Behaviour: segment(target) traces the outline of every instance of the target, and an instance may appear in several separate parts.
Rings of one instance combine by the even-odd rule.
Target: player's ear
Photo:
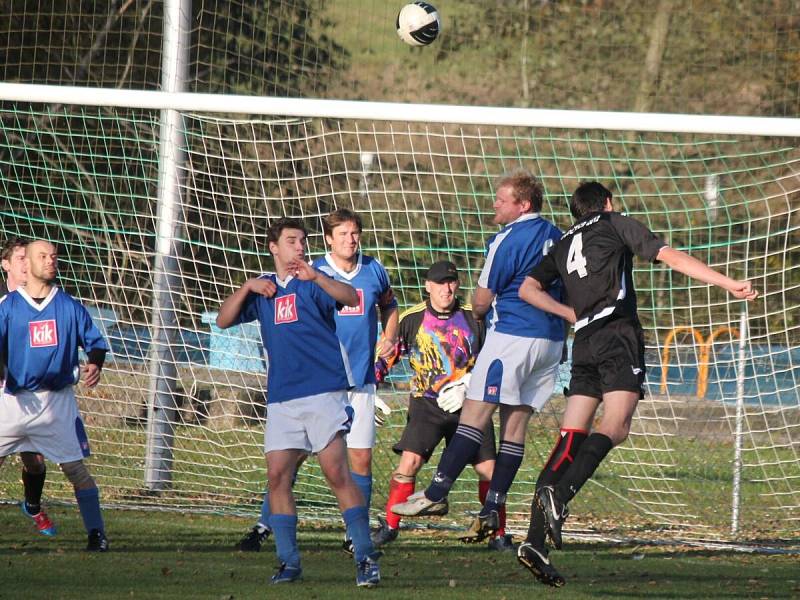
[[[431,294],[430,283],[427,279],[425,282],[425,289],[428,295],[430,295]]]
[[[604,211],[609,212],[613,211],[613,206],[611,197],[607,197],[605,202]]]

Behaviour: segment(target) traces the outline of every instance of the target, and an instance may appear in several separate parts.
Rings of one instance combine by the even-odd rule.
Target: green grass
[[[280,598],[344,598],[356,593],[353,562],[340,550],[341,530],[301,526],[300,540],[305,574],[303,583],[276,589],[267,584],[276,563],[271,540],[260,554],[244,554],[232,548],[251,522],[239,518],[156,512],[106,511],[105,515],[112,551],[104,556],[84,553],[85,536],[75,507],[53,506],[50,512],[60,528],[59,536],[49,539],[37,535],[15,506],[1,506],[0,598],[77,598],[88,600],[95,598],[178,598],[239,599],[273,597]],[[551,555],[569,582],[564,590],[553,590],[540,585],[517,563],[513,555],[491,553],[481,546],[462,546],[448,534],[404,531],[399,540],[388,548],[382,563],[383,581],[379,590],[358,592],[379,595],[381,599],[404,598],[498,598],[530,598],[533,593],[544,597],[597,598],[651,597],[656,598],[788,598],[800,595],[800,579],[796,556],[707,551],[675,546],[637,547],[602,544],[568,544],[564,551]]]

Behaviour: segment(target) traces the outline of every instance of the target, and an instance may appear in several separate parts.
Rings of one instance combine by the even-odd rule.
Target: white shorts
[[[0,402],[0,456],[26,451],[41,453],[49,460],[58,464],[80,460],[90,455],[88,439],[80,415],[72,386],[55,391],[21,391],[16,394],[3,393]]]
[[[557,378],[559,362],[561,358],[563,342],[537,338],[522,337],[490,331],[478,356],[467,393],[468,399],[515,406],[527,406],[539,411],[552,395]]]
[[[267,420],[265,429],[264,452],[293,449],[311,453],[317,453],[326,448],[339,432],[348,432],[352,423],[353,411],[348,402],[347,390],[328,392],[281,402],[267,404]]]
[[[376,434],[375,417],[375,402],[376,388],[375,384],[367,384],[362,387],[348,391],[349,401],[354,411],[354,417],[352,426],[346,438],[348,448],[370,449],[374,447]]]

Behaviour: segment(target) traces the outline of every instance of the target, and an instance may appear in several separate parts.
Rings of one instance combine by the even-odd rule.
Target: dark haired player
[[[297,516],[292,483],[299,459],[306,454],[316,454],[321,468],[338,501],[349,538],[353,541],[356,564],[356,584],[361,587],[374,587],[380,580],[378,561],[370,537],[368,514],[361,492],[350,476],[344,438],[352,421],[353,414],[346,392],[353,384],[346,354],[335,331],[334,313],[343,306],[358,306],[357,292],[349,285],[334,280],[311,267],[305,260],[306,233],[302,222],[291,219],[280,219],[268,229],[269,250],[274,258],[276,271],[247,281],[221,304],[216,323],[221,328],[258,320],[270,367],[267,382],[267,421],[265,431],[265,454],[267,459],[270,510],[269,524],[274,534],[277,554],[281,564],[271,582],[278,584],[295,582],[301,578],[302,572],[296,536]]]
[[[634,411],[642,395],[645,372],[643,331],[638,318],[636,297],[632,277],[633,255],[651,262],[660,261],[676,271],[729,291],[734,297],[750,301],[758,297],[750,282],[734,280],[717,272],[685,253],[671,248],[660,238],[638,221],[613,211],[611,192],[598,182],[589,182],[578,186],[571,199],[570,210],[576,221],[546,257],[532,270],[520,290],[520,297],[534,306],[557,315],[574,324],[571,378],[559,438],[537,481],[527,540],[518,548],[518,558],[541,582],[555,586],[564,585],[564,579],[550,563],[545,545],[546,534],[558,550],[562,544],[561,528],[568,515],[567,505],[591,476],[608,453],[627,438]],[[563,282],[569,304],[563,305],[543,290],[559,279]],[[604,404],[603,417],[594,431],[589,432],[600,402]]]
[[[397,337],[398,310],[387,272],[377,259],[364,255],[360,250],[362,227],[361,217],[353,211],[341,207],[323,218],[324,233],[330,252],[314,261],[312,266],[334,279],[355,287],[360,302],[356,307],[342,306],[335,314],[336,333],[346,350],[355,387],[347,393],[354,412],[354,419],[346,439],[351,475],[361,491],[369,510],[372,490],[372,449],[375,443],[376,421],[376,403],[380,406],[382,415],[386,415],[390,410],[376,395],[374,362],[378,337],[378,321],[382,323],[383,333],[378,350],[379,356],[387,357],[393,353]],[[270,509],[269,496],[267,492],[263,499],[259,521],[240,541],[239,548],[244,551],[259,551],[263,543],[271,532],[268,525]],[[352,541],[346,538],[343,545],[346,551],[352,554]]]

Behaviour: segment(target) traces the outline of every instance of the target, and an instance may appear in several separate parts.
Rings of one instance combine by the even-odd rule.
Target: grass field
[[[568,582],[565,588],[557,590],[538,585],[510,553],[491,553],[481,546],[465,546],[452,539],[450,534],[406,530],[382,559],[383,582],[378,590],[356,590],[352,560],[340,550],[341,531],[334,528],[301,528],[300,541],[304,564],[304,582],[274,589],[267,583],[277,563],[270,540],[262,553],[244,554],[232,548],[250,522],[241,518],[156,512],[105,511],[112,552],[101,556],[84,553],[85,538],[76,508],[56,505],[49,511],[61,530],[52,540],[35,534],[16,506],[4,505],[0,507],[0,598],[28,599],[167,598],[237,599],[260,598],[346,598],[355,594],[373,594],[383,599],[406,598],[527,598],[534,594],[545,597],[594,598],[790,598],[800,596],[800,571],[797,567],[797,556],[740,553],[721,550],[710,551],[678,546],[637,547],[600,544],[567,543],[564,551],[552,555]]]

